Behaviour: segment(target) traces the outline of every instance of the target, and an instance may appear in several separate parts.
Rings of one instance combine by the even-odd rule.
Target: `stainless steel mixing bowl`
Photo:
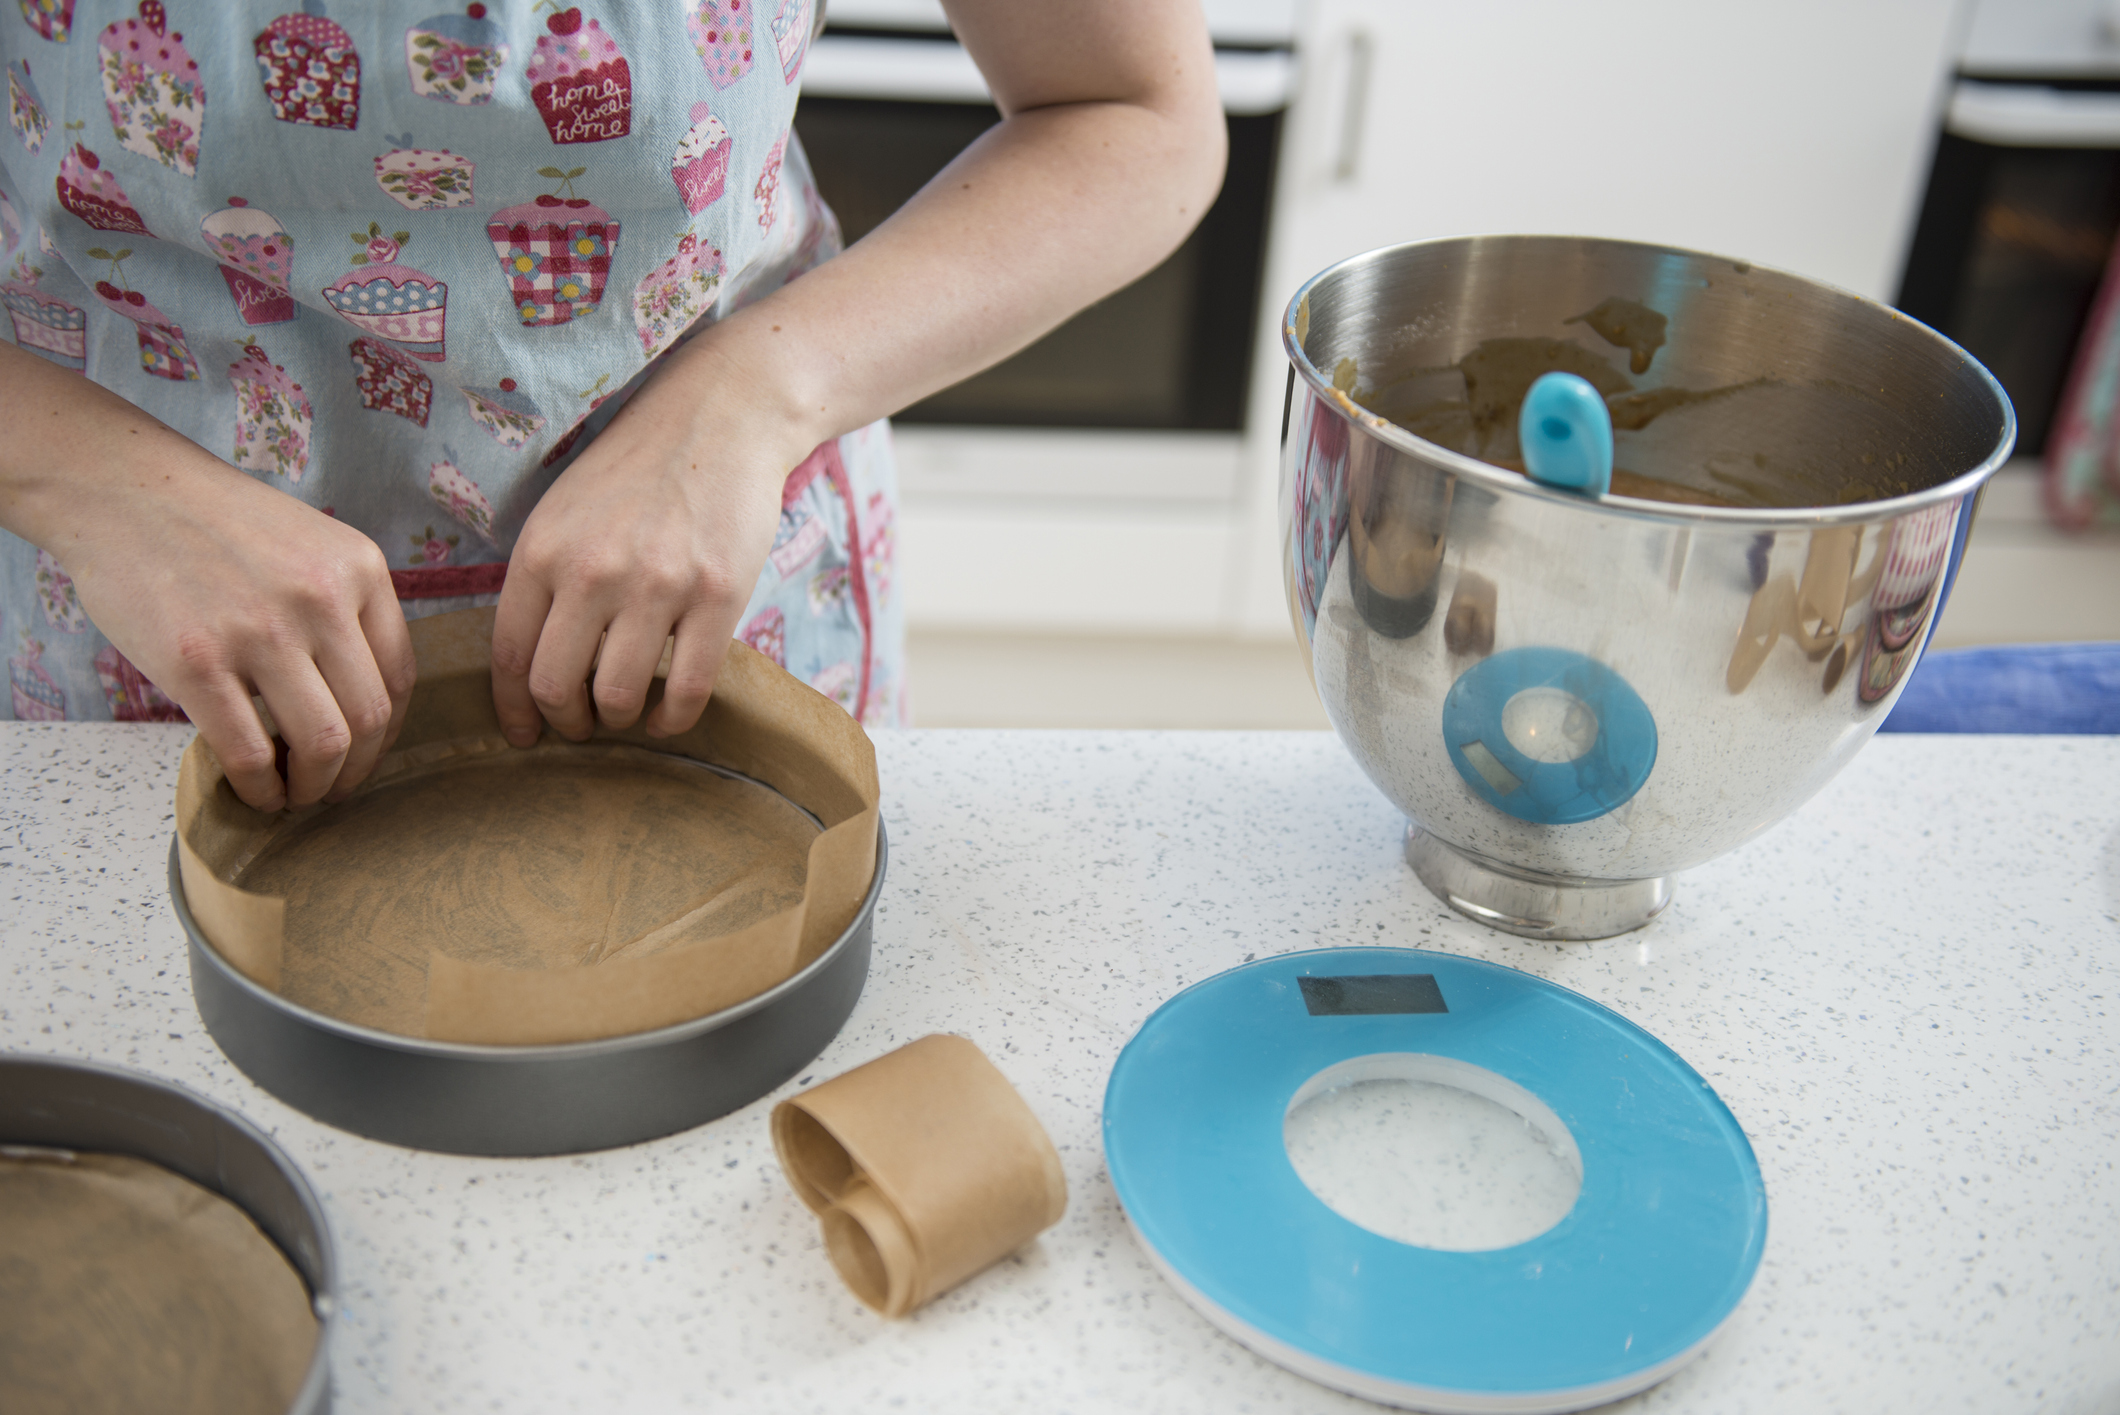
[[[1452,907],[1498,928],[1538,938],[1597,939],[1643,925],[1670,901],[1672,874],[1717,856],[1775,823],[1819,790],[1879,726],[1930,637],[1961,557],[1979,491],[2015,442],[2014,411],[1993,376],[1945,338],[1883,306],[1788,274],[1684,250],[1575,237],[1488,236],[1391,246],[1333,265],[1297,292],[1283,327],[1291,371],[1283,428],[1280,521],[1288,602],[1328,717],[1367,775],[1411,820],[1405,851],[1418,876]],[[1615,423],[1615,494],[1596,500],[1533,483],[1517,473],[1516,418],[1525,387],[1552,368],[1582,374],[1605,395]]]

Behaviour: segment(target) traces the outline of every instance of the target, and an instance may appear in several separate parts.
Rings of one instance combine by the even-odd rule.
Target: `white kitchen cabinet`
[[[1956,53],[1964,7],[1949,0],[1789,0],[1745,6],[1696,0],[1499,0],[1473,4],[1423,0],[1313,0],[1303,15],[1299,93],[1285,140],[1268,259],[1266,310],[1276,326],[1257,370],[1245,531],[1231,552],[1229,629],[1246,634],[1287,634],[1273,521],[1283,365],[1277,316],[1300,283],[1335,261],[1377,246],[1438,236],[1495,232],[1567,233],[1637,239],[1732,254],[1884,299],[1895,289]]]
[[[1247,427],[1231,495],[1146,502],[1095,490],[1116,475],[1108,455],[1077,481],[1084,491],[1025,500],[964,499],[929,469],[952,458],[953,430],[905,430],[908,607],[915,625],[1277,636],[1288,633],[1274,533],[1274,489],[1285,376],[1278,317],[1296,286],[1326,265],[1369,248],[1412,239],[1483,232],[1560,232],[1640,239],[1729,253],[1886,299],[1895,287],[1964,20],[1955,0],[1790,0],[1743,6],[1688,0],[1313,0],[1297,12],[1298,85],[1282,138]],[[1084,589],[1089,582],[1142,585],[1141,595]],[[995,547],[1006,546],[1011,574],[996,576]],[[981,550],[959,539],[977,525]]]
[[[1315,0],[1304,15],[1300,98],[1283,164],[1275,243],[1281,264],[1302,270],[1372,246],[1428,236],[1501,231],[1605,235],[1728,252],[1884,299],[1895,285],[1954,56],[1958,10],[1949,0],[1788,0],[1745,6],[1696,0],[1488,0]]]

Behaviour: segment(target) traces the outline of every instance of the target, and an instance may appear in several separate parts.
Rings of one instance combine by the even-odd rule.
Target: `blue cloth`
[[[1881,731],[1943,733],[2120,734],[2120,643],[1994,646],[1929,654],[1921,660]]]

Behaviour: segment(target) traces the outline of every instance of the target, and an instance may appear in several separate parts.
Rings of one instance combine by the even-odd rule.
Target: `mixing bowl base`
[[[1670,876],[1625,881],[1596,882],[1539,875],[1533,872],[1500,869],[1465,854],[1410,822],[1405,843],[1406,859],[1421,882],[1451,908],[1495,929],[1530,938],[1579,941],[1612,937],[1646,925],[1668,905],[1673,895]]]

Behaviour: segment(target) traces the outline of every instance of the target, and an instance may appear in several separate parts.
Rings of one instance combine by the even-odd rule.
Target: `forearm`
[[[511,741],[528,745],[544,723],[584,739],[597,721],[626,726],[641,714],[650,678],[673,635],[664,695],[645,723],[651,735],[682,731],[699,717],[777,527],[786,475],[816,445],[895,411],[1002,358],[1162,260],[1200,218],[1220,182],[1226,138],[1197,0],[945,0],[958,33],[986,77],[1004,118],[887,221],[846,252],[688,340],[564,473],[534,511],[516,545],[494,635],[495,703]]]
[[[231,476],[242,475],[115,393],[14,346],[0,345],[0,385],[7,389],[0,425],[0,527],[46,550],[79,574],[84,535],[112,498],[169,488],[223,469]]]
[[[669,377],[680,385],[713,386],[704,370],[744,366],[752,392],[765,399],[802,448],[873,421],[998,361],[1052,329],[1075,311],[1144,274],[1179,244],[1204,213],[1221,181],[1226,138],[1205,33],[1167,37],[1164,58],[1106,77],[1101,62],[1074,65],[1101,77],[1069,83],[1065,62],[1057,90],[1042,67],[1018,74],[1015,50],[983,56],[1006,116],[885,223],[838,257],[737,314],[679,352]],[[978,40],[983,13],[959,21],[969,44]],[[1058,91],[1093,95],[1072,101],[1040,102]]]

